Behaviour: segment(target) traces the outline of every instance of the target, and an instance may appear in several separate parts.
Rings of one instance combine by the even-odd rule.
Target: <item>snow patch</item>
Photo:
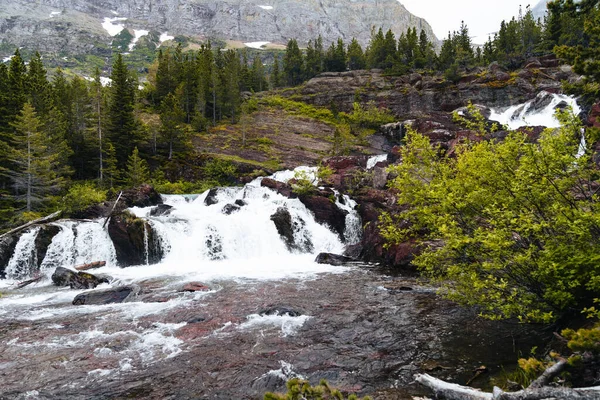
[[[272,6],[261,5],[257,6],[265,10],[272,10],[273,8],[273,6]]]
[[[260,41],[256,42],[252,42],[244,43],[244,45],[250,48],[259,49],[260,49],[270,43],[271,42],[265,41]]]
[[[118,17],[111,18],[105,17],[103,23],[102,22],[102,27],[107,31],[110,36],[114,36],[118,34],[124,29],[124,25],[116,22],[128,20],[126,19],[128,18]]]
[[[174,38],[174,36],[172,36],[168,35],[168,32],[165,32],[161,34],[159,38],[160,43],[162,43],[169,40],[173,40]]]
[[[135,45],[139,40],[140,38],[149,34],[149,31],[147,30],[134,30],[134,37],[129,45],[129,50],[132,51]]]
[[[3,63],[10,62],[13,56],[11,55],[12,56],[4,57],[2,61]]]
[[[61,14],[61,12],[59,11],[54,11],[52,12],[51,12],[49,16],[51,17],[49,18],[52,18]]]

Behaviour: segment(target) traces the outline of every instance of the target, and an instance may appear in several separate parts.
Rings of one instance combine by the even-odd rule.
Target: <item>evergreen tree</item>
[[[9,121],[13,121],[16,116],[21,112],[26,101],[26,95],[27,79],[25,63],[20,54],[19,49],[17,49],[11,59],[8,74],[8,95],[7,97],[9,102],[7,108]]]
[[[368,68],[383,68],[387,57],[385,45],[385,38],[383,32],[381,28],[376,32],[374,28],[371,32],[371,38],[368,49],[367,53],[367,64]]]
[[[134,113],[134,104],[137,81],[132,77],[123,61],[121,54],[118,54],[112,67],[109,103],[107,117],[108,125],[107,129],[108,137],[115,147],[118,166],[124,166],[128,156],[140,141],[140,131]]]
[[[91,143],[93,148],[91,159],[95,161],[95,166],[90,169],[94,171],[100,187],[105,187],[105,158],[107,150],[107,140],[105,136],[105,120],[106,100],[105,91],[101,83],[100,76],[100,69],[96,68],[90,88],[91,96],[91,108],[90,119],[88,129],[87,141]],[[116,162],[113,161],[116,169]]]
[[[50,85],[47,79],[47,72],[43,65],[40,54],[37,51],[29,63],[26,83],[27,81],[27,90],[30,101],[36,112],[40,116],[45,116],[50,108],[51,106],[51,94]]]
[[[353,38],[351,42],[348,47],[347,55],[348,61],[348,69],[353,70],[358,70],[366,68],[366,61],[364,53],[362,48],[356,38]]]
[[[15,131],[13,139],[13,149],[12,160],[16,168],[8,173],[13,182],[16,194],[16,198],[25,201],[25,210],[29,212],[38,209],[47,199],[47,195],[57,193],[64,187],[65,179],[57,172],[64,170],[60,164],[60,155],[54,150],[56,149],[42,130],[42,124],[33,107],[30,103],[26,103],[13,124]]]
[[[274,61],[272,69],[270,76],[270,82],[271,88],[275,89],[280,87],[281,85],[281,74],[279,66],[279,56],[275,53]]]
[[[178,82],[176,78],[176,70],[175,61],[172,56],[170,49],[166,49],[164,53],[160,48],[157,59],[158,63],[155,80],[156,92],[155,98],[156,106],[160,106],[163,99],[169,94],[174,92],[178,85]]]
[[[142,158],[140,157],[139,152],[137,146],[135,146],[131,154],[128,158],[127,163],[125,177],[125,181],[126,185],[133,187],[139,186],[149,180],[149,171],[147,162]]]
[[[265,71],[264,66],[262,60],[259,56],[256,56],[253,61],[250,73],[251,78],[250,81],[251,82],[250,89],[255,92],[259,92],[265,90],[268,86],[265,77]]]
[[[288,42],[283,62],[283,69],[285,81],[287,85],[292,86],[298,85],[303,81],[305,73],[304,66],[304,59],[302,54],[295,39],[290,39]]]
[[[171,160],[173,155],[174,145],[179,144],[183,141],[183,129],[181,125],[185,116],[180,103],[174,94],[169,94],[163,101],[160,114],[161,126],[160,131],[163,138],[166,142],[168,146],[168,159]]]

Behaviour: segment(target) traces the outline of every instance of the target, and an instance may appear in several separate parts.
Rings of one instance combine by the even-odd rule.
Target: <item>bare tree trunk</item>
[[[88,270],[102,267],[106,265],[106,261],[95,261],[97,262],[93,262],[77,266],[74,269],[78,271],[84,271]]]
[[[62,210],[61,210],[47,216],[34,220],[22,225],[7,232],[1,235],[0,234],[0,239],[1,239],[7,236],[20,231],[27,228],[27,227],[40,223],[42,223],[50,221],[58,217],[62,212]]]

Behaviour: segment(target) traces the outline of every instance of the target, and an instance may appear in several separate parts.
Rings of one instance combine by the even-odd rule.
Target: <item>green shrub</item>
[[[71,213],[82,210],[92,205],[104,202],[107,197],[107,191],[96,188],[92,183],[78,183],[71,187],[63,198],[64,209],[66,213]]]
[[[288,393],[284,394],[266,393],[263,400],[346,400],[361,400],[355,394],[351,394],[347,397],[342,394],[339,390],[330,387],[326,380],[321,380],[320,384],[312,387],[307,381],[296,378],[293,378],[287,382]],[[371,400],[369,396],[362,398],[362,400]]]

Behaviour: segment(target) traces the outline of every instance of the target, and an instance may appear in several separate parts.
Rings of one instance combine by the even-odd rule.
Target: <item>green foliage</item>
[[[305,171],[295,171],[294,178],[291,182],[291,186],[294,192],[299,195],[309,195],[317,191],[315,185],[317,178],[314,174],[309,173]]]
[[[236,175],[237,170],[234,164],[229,161],[216,158],[207,162],[204,167],[204,174],[208,180],[212,180],[216,182],[221,185],[231,184]]]
[[[563,128],[544,131],[537,143],[531,143],[524,134],[511,132],[503,142],[490,141],[468,142],[457,147],[455,158],[440,157],[439,149],[431,145],[426,137],[411,131],[407,133],[407,145],[402,151],[403,163],[391,168],[397,176],[391,186],[399,191],[399,203],[412,206],[395,217],[387,216],[385,235],[390,242],[399,242],[414,236],[424,238],[426,250],[413,261],[428,276],[440,284],[445,295],[463,304],[479,306],[483,316],[491,318],[516,318],[529,321],[551,321],[569,308],[582,308],[588,305],[600,288],[600,216],[597,203],[599,197],[593,191],[594,171],[589,167],[590,155],[577,158],[581,127],[575,117],[567,113],[558,113]]]
[[[292,378],[287,383],[288,392],[284,394],[266,393],[263,400],[370,400],[370,397],[359,398],[353,394],[345,396],[338,390],[331,387],[324,379],[318,385],[312,386],[307,381],[296,378]]]
[[[580,329],[576,331],[569,329],[564,330],[560,333],[564,338],[568,340],[567,346],[574,352],[591,352],[596,355],[600,355],[600,325],[596,325],[594,328],[588,329]]]
[[[387,109],[378,107],[374,102],[369,102],[366,107],[357,102],[353,103],[353,109],[352,113],[348,114],[346,118],[348,122],[362,128],[366,128],[377,129],[383,124],[394,122],[396,118]],[[344,119],[345,115],[341,117]]]
[[[148,164],[144,159],[140,157],[139,152],[136,146],[133,151],[129,157],[127,163],[127,168],[125,174],[125,182],[127,186],[135,187],[140,185],[149,181],[149,175]]]
[[[70,187],[67,193],[63,198],[64,211],[67,213],[71,213],[82,210],[92,205],[104,202],[107,197],[107,191],[96,188],[95,186],[88,182],[89,183],[77,183]]]
[[[153,180],[152,183],[153,186],[157,192],[165,194],[193,194],[202,193],[207,190],[215,186],[215,181],[208,181],[192,182],[181,180],[175,182],[171,182],[164,180]]]

